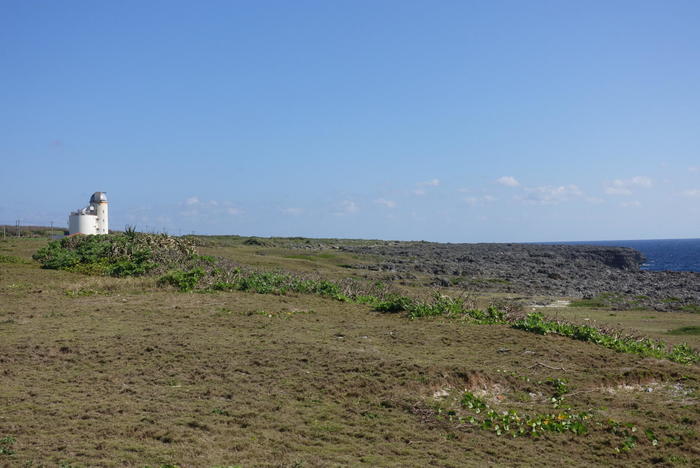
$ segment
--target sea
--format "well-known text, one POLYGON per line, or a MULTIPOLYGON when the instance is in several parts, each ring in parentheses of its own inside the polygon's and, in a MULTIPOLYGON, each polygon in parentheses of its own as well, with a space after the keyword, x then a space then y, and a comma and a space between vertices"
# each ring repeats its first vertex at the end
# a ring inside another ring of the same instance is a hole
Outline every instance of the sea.
POLYGON ((583 244, 590 245, 616 246, 633 248, 641 252, 646 259, 645 263, 641 266, 641 270, 658 271, 687 271, 700 272, 700 239, 659 239, 657 240, 620 240, 592 241, 558 242, 557 244, 579 245, 583 244))

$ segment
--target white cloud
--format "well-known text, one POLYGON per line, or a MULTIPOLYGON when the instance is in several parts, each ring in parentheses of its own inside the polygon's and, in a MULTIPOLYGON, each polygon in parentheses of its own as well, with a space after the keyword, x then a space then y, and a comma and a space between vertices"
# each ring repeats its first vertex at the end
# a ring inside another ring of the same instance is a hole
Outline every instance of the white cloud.
POLYGON ((520 184, 518 180, 511 176, 504 176, 497 179, 496 182, 502 185, 510 187, 515 187, 520 186, 520 184))
POLYGON ((609 195, 630 195, 633 193, 630 189, 622 187, 606 187, 605 189, 605 193, 609 195))
POLYGON ((201 200, 195 195, 184 200, 183 204, 184 208, 179 214, 186 217, 195 217, 204 216, 202 217, 221 215, 238 215, 243 214, 243 210, 234 206, 233 202, 227 201, 221 201, 213 200, 205 201, 201 200))
POLYGON ((637 207, 641 206, 641 203, 638 201, 630 201, 626 202, 621 202, 620 205, 621 207, 626 208, 630 208, 637 207))
POLYGON ((302 214, 304 210, 301 208, 294 207, 290 207, 288 208, 283 208, 281 211, 285 214, 295 216, 302 214))
POLYGON ((691 197, 700 197, 700 189, 688 189, 690 190, 686 190, 682 193, 686 196, 691 197))
POLYGON ((412 193, 417 196, 424 196, 427 192, 426 187, 436 187, 440 185, 440 180, 436 178, 430 180, 416 183, 417 188, 413 190, 412 189, 412 193))
POLYGON ((602 198, 596 197, 586 197, 585 200, 590 203, 596 204, 600 204, 605 202, 606 201, 602 198))
POLYGON ((359 212, 359 207, 354 201, 350 200, 343 200, 339 205, 339 211, 336 212, 337 215, 352 214, 359 212))
POLYGON ((472 196, 463 198, 463 201, 467 204, 473 207, 479 205, 484 205, 482 204, 493 202, 497 200, 496 198, 490 195, 483 195, 485 196, 478 197, 472 196))
POLYGON ((385 207, 390 208, 395 208, 397 204, 396 203, 396 202, 392 200, 388 200, 383 198, 380 198, 375 200, 374 199, 374 203, 385 206, 385 207))
POLYGON ((546 205, 558 204, 569 200, 573 198, 577 198, 585 195, 577 185, 567 185, 565 186, 543 186, 531 188, 525 188, 526 195, 523 197, 517 197, 527 203, 546 205))
POLYGON ((436 178, 434 178, 432 179, 427 181, 421 182, 416 185, 420 186, 439 186, 440 184, 440 180, 436 178))
POLYGON ((226 209, 226 213, 233 216, 242 214, 243 212, 243 211, 237 208, 234 207, 230 207, 226 209))
POLYGON ((605 193, 611 195, 630 195, 633 193, 632 189, 637 188, 650 188, 653 184, 651 178, 644 176, 636 176, 629 179, 616 179, 608 183, 605 189, 605 193))
POLYGON ((700 166, 692 166, 688 168, 689 172, 700 172, 700 166))

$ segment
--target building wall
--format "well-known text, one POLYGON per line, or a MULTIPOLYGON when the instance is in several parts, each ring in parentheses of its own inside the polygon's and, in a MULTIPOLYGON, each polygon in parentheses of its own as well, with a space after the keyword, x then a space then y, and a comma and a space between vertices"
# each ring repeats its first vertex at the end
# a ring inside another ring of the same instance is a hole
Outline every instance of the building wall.
POLYGON ((76 213, 72 213, 69 217, 69 235, 80 233, 83 234, 92 235, 98 233, 98 225, 97 221, 98 217, 96 215, 76 213))

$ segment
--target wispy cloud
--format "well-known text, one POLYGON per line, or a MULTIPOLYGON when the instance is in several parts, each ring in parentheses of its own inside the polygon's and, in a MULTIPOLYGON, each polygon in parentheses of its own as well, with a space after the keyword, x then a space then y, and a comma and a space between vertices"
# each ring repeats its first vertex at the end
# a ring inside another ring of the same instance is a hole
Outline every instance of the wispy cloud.
POLYGON ((502 176, 496 180, 496 182, 502 185, 509 187, 516 187, 520 186, 520 183, 515 177, 511 176, 502 176))
POLYGON ((631 208, 640 207, 641 205, 641 203, 640 202, 635 200, 636 201, 629 201, 621 202, 620 205, 621 207, 626 208, 631 208))
POLYGON ((280 211, 285 214, 287 215, 296 216, 301 215, 304 211, 302 208, 294 207, 287 207, 289 208, 284 208, 280 211))
POLYGON ((421 186, 433 186, 431 187, 439 186, 441 182, 440 181, 439 179, 435 178, 432 179, 427 181, 421 182, 420 182, 416 185, 421 186))
POLYGON ((351 200, 343 200, 339 205, 338 210, 334 213, 337 215, 344 215, 357 213, 359 210, 358 204, 351 200))
POLYGON ((411 191, 415 196, 421 196, 426 195, 428 187, 436 187, 441 184, 440 179, 435 178, 425 181, 416 183, 417 188, 411 191))
POLYGON ((652 179, 645 176, 637 176, 629 179, 616 179, 611 182, 609 182, 605 188, 605 193, 609 195, 630 195, 633 193, 633 189, 638 188, 650 188, 653 184, 652 179))
POLYGON ((688 189, 683 192, 683 195, 690 197, 700 197, 700 189, 688 189))
POLYGON ((383 198, 380 198, 373 201, 375 202, 373 203, 384 206, 388 208, 394 208, 397 206, 396 202, 392 200, 388 200, 383 198))
POLYGON ((233 216, 243 214, 243 210, 237 207, 231 201, 222 201, 212 200, 204 201, 196 196, 192 196, 183 200, 182 205, 185 208, 178 214, 187 217, 225 215, 229 215, 233 216))
POLYGON ((690 172, 700 172, 700 166, 692 166, 688 168, 689 173, 690 172))
POLYGON ((561 203, 576 198, 582 197, 584 193, 578 186, 571 184, 572 185, 552 186, 544 186, 524 188, 525 195, 517 198, 527 203, 545 205, 552 205, 561 203))
POLYGON ((467 197, 463 198, 463 201, 470 206, 475 207, 473 206, 484 205, 482 204, 493 202, 497 200, 496 198, 490 195, 483 195, 485 196, 477 197, 473 196, 471 197, 467 197))
POLYGON ((238 215, 243 214, 243 211, 241 209, 233 207, 228 207, 230 208, 226 208, 226 213, 229 215, 235 216, 238 215))

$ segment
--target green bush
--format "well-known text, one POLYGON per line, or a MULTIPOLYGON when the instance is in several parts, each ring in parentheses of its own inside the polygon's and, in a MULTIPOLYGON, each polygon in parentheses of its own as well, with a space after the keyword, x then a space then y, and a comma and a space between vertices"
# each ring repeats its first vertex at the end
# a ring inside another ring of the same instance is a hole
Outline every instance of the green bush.
POLYGON ((205 271, 201 268, 197 268, 187 271, 180 270, 172 271, 167 274, 162 276, 158 281, 158 285, 170 285, 176 287, 182 292, 188 292, 195 289, 201 278, 205 276, 205 271))
POLYGON ((116 234, 89 236, 74 236, 51 242, 34 254, 33 258, 41 263, 43 268, 68 270, 87 274, 108 275, 120 277, 145 275, 155 269, 198 263, 214 262, 212 257, 196 256, 191 245, 184 240, 164 235, 142 234, 129 229, 125 234, 116 234))
POLYGON ((0 263, 11 264, 25 264, 30 263, 30 262, 20 257, 14 256, 4 255, 0 255, 0 263))
POLYGON ((700 361, 700 354, 685 344, 676 345, 669 349, 663 341, 621 335, 604 331, 587 325, 579 325, 556 321, 546 319, 541 313, 530 313, 523 319, 513 322, 512 327, 518 329, 540 334, 557 334, 579 340, 593 343, 621 352, 633 353, 663 359, 668 359, 679 363, 688 364, 700 361))
POLYGON ((380 312, 395 313, 409 310, 413 308, 414 304, 413 300, 407 297, 396 295, 391 295, 385 299, 380 301, 375 304, 374 309, 375 310, 380 312))

